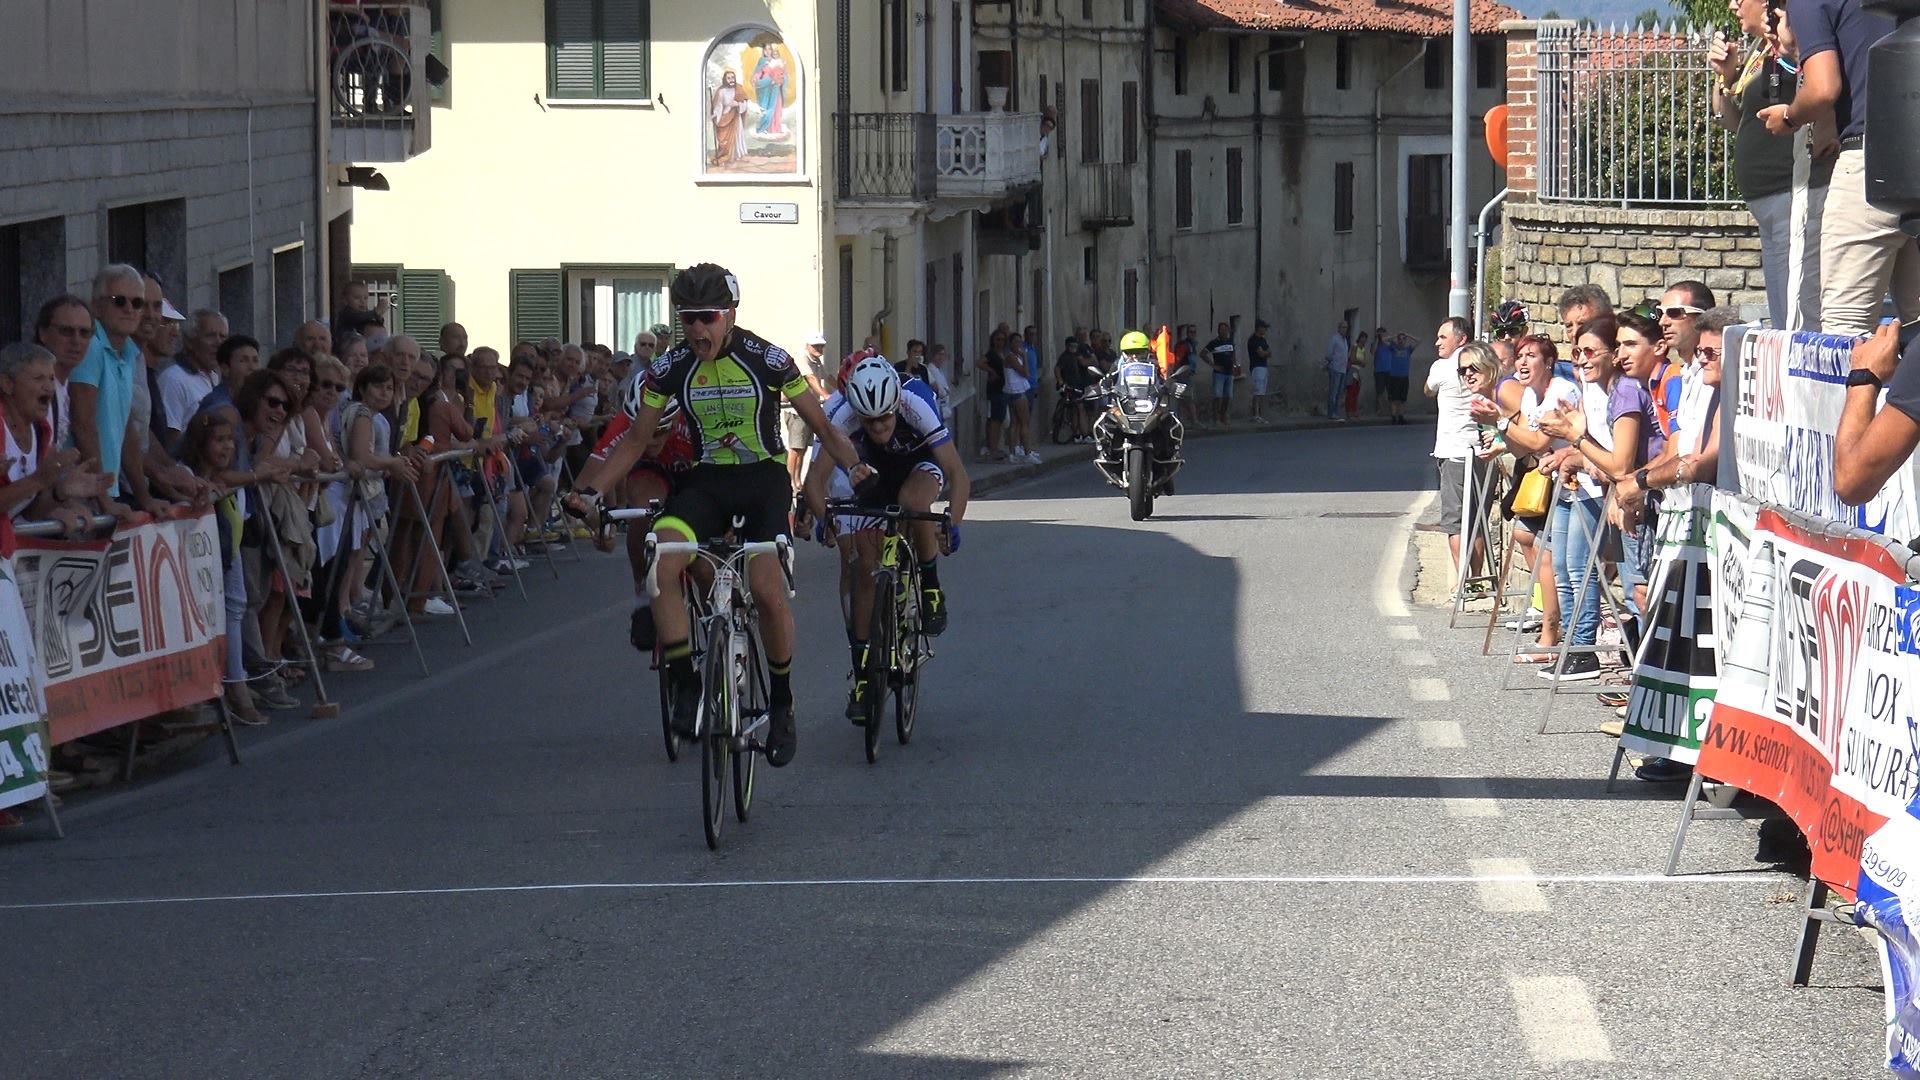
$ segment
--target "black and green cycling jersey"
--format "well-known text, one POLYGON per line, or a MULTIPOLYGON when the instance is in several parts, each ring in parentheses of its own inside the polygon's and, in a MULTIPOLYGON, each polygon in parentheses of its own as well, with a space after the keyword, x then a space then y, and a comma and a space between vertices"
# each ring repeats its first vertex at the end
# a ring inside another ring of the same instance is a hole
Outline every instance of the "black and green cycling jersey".
POLYGON ((805 379, 787 351, 741 328, 735 329, 725 350, 712 361, 700 361, 686 343, 658 357, 648 370, 643 392, 643 404, 663 408, 672 398, 680 399, 703 464, 738 465, 784 459, 780 402, 809 392, 805 379))

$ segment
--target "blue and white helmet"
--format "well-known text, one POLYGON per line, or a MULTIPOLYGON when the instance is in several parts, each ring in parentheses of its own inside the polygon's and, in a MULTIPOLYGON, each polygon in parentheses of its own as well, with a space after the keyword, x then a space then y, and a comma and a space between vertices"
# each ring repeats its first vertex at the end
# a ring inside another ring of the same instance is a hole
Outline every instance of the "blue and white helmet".
POLYGON ((876 355, 860 360, 841 389, 846 400, 857 415, 869 419, 887 415, 895 411, 900 403, 902 387, 900 378, 890 362, 883 356, 876 355))

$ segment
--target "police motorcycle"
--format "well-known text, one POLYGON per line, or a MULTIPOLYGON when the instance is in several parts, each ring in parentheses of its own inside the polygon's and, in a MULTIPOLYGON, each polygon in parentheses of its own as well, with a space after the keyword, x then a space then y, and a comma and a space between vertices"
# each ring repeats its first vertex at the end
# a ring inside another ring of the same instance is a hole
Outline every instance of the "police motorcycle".
POLYGON ((1127 492, 1132 520, 1143 520, 1151 516, 1155 495, 1173 494, 1173 478, 1184 463, 1181 453, 1184 429, 1175 412, 1175 402, 1186 392, 1187 386, 1167 380, 1156 365, 1146 336, 1137 330, 1124 335, 1120 344, 1122 354, 1115 371, 1102 380, 1097 391, 1103 408, 1094 423, 1095 463, 1109 483, 1127 492))

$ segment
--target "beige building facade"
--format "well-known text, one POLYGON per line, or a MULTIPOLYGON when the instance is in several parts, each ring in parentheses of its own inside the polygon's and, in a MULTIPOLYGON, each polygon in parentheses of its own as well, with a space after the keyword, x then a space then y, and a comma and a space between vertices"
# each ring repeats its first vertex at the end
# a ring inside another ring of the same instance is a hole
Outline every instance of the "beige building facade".
POLYGON ((351 219, 352 275, 397 296, 403 325, 416 332, 453 318, 465 324, 475 346, 550 336, 630 350, 636 331, 670 319, 665 290, 677 269, 706 260, 727 265, 742 282, 742 324, 792 350, 824 323, 822 148, 827 138, 821 101, 816 3, 781 0, 705 0, 699 4, 616 0, 448 0, 438 10, 436 45, 451 73, 433 106, 432 153, 379 168, 388 191, 358 191, 351 219))

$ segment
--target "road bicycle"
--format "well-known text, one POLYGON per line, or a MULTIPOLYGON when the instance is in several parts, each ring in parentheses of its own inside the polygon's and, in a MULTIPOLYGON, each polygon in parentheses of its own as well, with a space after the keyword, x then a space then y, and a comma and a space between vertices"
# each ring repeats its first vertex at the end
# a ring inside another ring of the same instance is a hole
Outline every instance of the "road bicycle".
POLYGON ((901 530, 902 522, 932 522, 944 529, 951 525, 949 514, 908 511, 897 505, 881 508, 863 507, 851 500, 831 500, 827 509, 838 517, 879 519, 882 523, 881 551, 876 570, 867 662, 868 695, 865 702, 864 749, 869 764, 877 760, 881 726, 888 697, 893 700, 896 737, 902 746, 909 743, 913 733, 920 696, 920 672, 933 655, 930 636, 924 630, 920 613, 921 583, 919 564, 901 530))
MULTIPOLYGON (((671 681, 666 677, 663 647, 656 633, 648 667, 656 676, 662 733, 667 757, 670 763, 678 763, 682 740, 672 725, 673 695, 671 681)), ((682 575, 683 582, 682 595, 692 635, 690 640, 698 657, 708 608, 706 600, 690 570, 682 575)), ((662 502, 653 499, 646 507, 602 511, 597 524, 603 533, 611 530, 615 522, 626 522, 638 519, 656 520, 662 511, 662 502)))
MULTIPOLYGON (((675 553, 699 559, 711 569, 713 580, 693 627, 694 662, 702 675, 702 691, 692 740, 701 746, 702 826, 709 849, 718 848, 727 801, 729 772, 734 815, 742 824, 748 821, 753 795, 757 756, 765 752, 769 713, 769 678, 760 634, 759 617, 747 583, 747 561, 757 556, 776 555, 788 593, 792 594, 792 558, 789 538, 742 543, 719 538, 705 541, 665 541, 648 534, 649 592, 657 595, 658 556, 675 553)), ((645 510, 610 511, 615 521, 642 516, 645 510)), ((663 707, 671 714, 671 695, 663 692, 663 707)))

